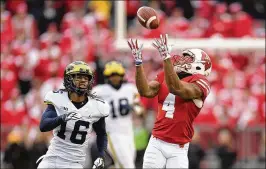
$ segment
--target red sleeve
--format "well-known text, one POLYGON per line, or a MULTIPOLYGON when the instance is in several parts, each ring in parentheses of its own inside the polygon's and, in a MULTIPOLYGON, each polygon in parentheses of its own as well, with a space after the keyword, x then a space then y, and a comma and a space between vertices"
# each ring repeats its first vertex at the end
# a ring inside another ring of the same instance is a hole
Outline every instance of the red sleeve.
POLYGON ((191 81, 191 82, 195 84, 200 88, 203 93, 203 100, 205 100, 205 99, 210 92, 210 84, 206 77, 202 75, 198 74, 196 75, 192 75, 194 76, 191 81))
POLYGON ((155 79, 157 81, 161 84, 163 83, 164 79, 164 72, 162 71, 158 73, 155 79))

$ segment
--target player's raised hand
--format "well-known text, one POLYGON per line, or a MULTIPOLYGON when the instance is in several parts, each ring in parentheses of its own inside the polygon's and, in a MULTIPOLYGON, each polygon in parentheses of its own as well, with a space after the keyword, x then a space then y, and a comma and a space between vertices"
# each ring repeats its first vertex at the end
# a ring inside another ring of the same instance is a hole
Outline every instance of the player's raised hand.
POLYGON ((93 168, 94 169, 103 169, 104 167, 104 162, 103 158, 100 157, 98 158, 94 161, 93 168))
POLYGON ((143 61, 142 60, 142 55, 141 51, 143 47, 143 44, 139 45, 141 46, 139 48, 138 41, 136 38, 135 42, 131 39, 129 39, 128 42, 128 44, 130 48, 135 61, 135 65, 138 66, 140 66, 141 65, 143 61))
POLYGON ((79 113, 73 112, 72 112, 62 115, 62 118, 64 122, 66 122, 70 120, 77 120, 81 118, 82 117, 79 113))
POLYGON ((163 59, 164 60, 165 60, 171 57, 170 53, 171 51, 171 49, 173 45, 169 45, 168 42, 168 34, 162 35, 161 33, 160 38, 156 39, 155 38, 152 44, 159 52, 161 56, 163 59))

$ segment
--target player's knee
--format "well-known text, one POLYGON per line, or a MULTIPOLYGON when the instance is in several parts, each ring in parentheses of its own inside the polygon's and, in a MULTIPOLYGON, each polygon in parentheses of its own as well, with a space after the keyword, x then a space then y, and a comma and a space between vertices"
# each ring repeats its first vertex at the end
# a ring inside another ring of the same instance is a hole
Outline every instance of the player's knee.
POLYGON ((143 168, 156 168, 162 165, 163 164, 158 164, 161 163, 159 159, 158 158, 157 156, 156 158, 156 153, 148 152, 146 153, 145 154, 143 162, 143 168))

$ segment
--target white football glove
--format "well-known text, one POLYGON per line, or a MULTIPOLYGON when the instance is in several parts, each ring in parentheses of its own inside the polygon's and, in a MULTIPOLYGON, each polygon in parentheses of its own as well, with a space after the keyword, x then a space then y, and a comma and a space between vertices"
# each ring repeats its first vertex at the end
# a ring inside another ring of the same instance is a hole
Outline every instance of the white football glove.
POLYGON ((129 41, 128 39, 128 44, 130 48, 135 61, 135 66, 139 66, 141 65, 143 61, 142 60, 142 55, 141 51, 143 47, 143 44, 141 44, 140 48, 138 45, 138 41, 136 38, 135 44, 131 38, 129 41))
POLYGON ((66 122, 70 120, 77 120, 81 118, 82 117, 79 113, 73 112, 72 112, 62 115, 62 118, 64 122, 66 122))
POLYGON ((104 162, 103 158, 100 157, 98 158, 94 161, 93 168, 94 169, 103 169, 104 167, 104 162))
POLYGON ((160 34, 160 39, 154 39, 153 43, 151 44, 159 51, 161 58, 162 56, 163 60, 165 60, 169 58, 171 58, 171 57, 170 53, 173 45, 168 45, 168 34, 163 35, 165 36, 161 35, 160 34))

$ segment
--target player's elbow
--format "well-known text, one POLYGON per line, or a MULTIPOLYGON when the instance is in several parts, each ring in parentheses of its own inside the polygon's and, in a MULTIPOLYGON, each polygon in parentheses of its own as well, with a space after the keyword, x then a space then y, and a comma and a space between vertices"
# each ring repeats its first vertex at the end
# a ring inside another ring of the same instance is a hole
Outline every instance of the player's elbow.
POLYGON ((39 126, 39 128, 41 132, 46 132, 50 130, 43 124, 43 123, 42 121, 39 126))
POLYGON ((140 93, 140 96, 148 98, 152 98, 156 96, 156 95, 153 94, 149 92, 144 92, 146 93, 142 92, 144 93, 140 93))
POLYGON ((139 90, 138 88, 138 93, 139 93, 141 97, 147 97, 147 92, 143 91, 144 90, 139 90))
POLYGON ((140 96, 143 97, 147 97, 148 96, 147 93, 143 92, 141 92, 139 91, 140 96))
POLYGON ((46 128, 41 125, 40 124, 39 128, 41 132, 46 132, 47 131, 46 128))
POLYGON ((180 89, 178 89, 172 85, 167 85, 169 92, 175 95, 177 95, 181 97, 182 95, 182 90, 180 89))

